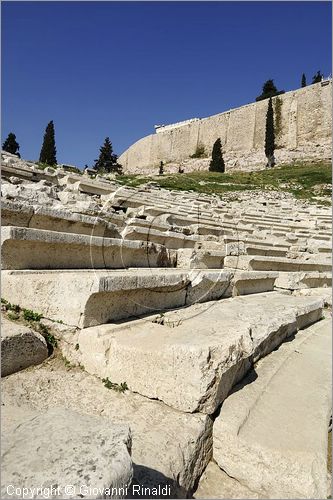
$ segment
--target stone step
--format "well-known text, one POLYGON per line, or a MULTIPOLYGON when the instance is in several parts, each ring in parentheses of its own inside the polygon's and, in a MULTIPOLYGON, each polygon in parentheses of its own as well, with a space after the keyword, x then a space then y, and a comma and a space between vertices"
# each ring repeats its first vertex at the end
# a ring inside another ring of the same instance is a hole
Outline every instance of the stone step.
POLYGON ((261 494, 266 498, 327 498, 327 440, 332 401, 331 374, 331 319, 319 322, 305 330, 298 333, 292 341, 284 343, 278 350, 259 362, 252 373, 236 387, 232 394, 225 400, 220 413, 214 424, 214 458, 222 469, 245 486, 261 494))
POLYGON ((64 210, 57 209, 14 202, 4 199, 1 203, 1 226, 11 226, 28 227, 32 229, 37 229, 80 234, 86 234, 93 236, 116 238, 122 238, 116 225, 108 222, 99 217, 95 217, 71 212, 64 210))
MULTIPOLYGON (((118 424, 129 426, 132 434, 132 452, 134 483, 146 487, 155 488, 167 486, 167 494, 151 496, 150 498, 187 498, 195 483, 202 473, 212 456, 212 421, 209 416, 200 414, 193 415, 173 410, 162 403, 148 399, 128 391, 121 393, 106 388, 101 381, 80 369, 68 368, 57 359, 52 359, 32 370, 17 373, 2 380, 2 422, 3 428, 12 423, 18 412, 8 415, 6 408, 14 407, 22 412, 37 411, 42 414, 47 410, 62 407, 81 414, 99 417, 102 426, 108 427, 109 419, 118 424)), ((129 498, 149 498, 145 493, 129 489, 129 498)), ((49 439, 54 435, 51 427, 49 434, 39 433, 49 439)), ((73 449, 67 451, 69 457, 73 457, 73 449)), ((99 451, 94 449, 94 453, 99 457, 99 451)), ((50 427, 53 420, 48 420, 50 427)), ((81 451, 79 443, 77 448, 81 451)))
POLYGON ((226 256, 224 260, 224 267, 228 268, 249 270, 276 271, 321 271, 319 272, 331 271, 332 265, 326 262, 309 262, 301 260, 291 259, 279 257, 266 257, 254 256, 254 257, 239 255, 241 256, 226 256))
POLYGON ((332 307, 332 287, 320 288, 319 288, 313 287, 315 288, 311 288, 296 290, 292 293, 297 296, 310 296, 314 297, 314 296, 322 298, 324 301, 324 305, 327 307, 332 307))
POLYGON ((266 246, 262 246, 258 244, 249 244, 245 243, 244 246, 245 253, 248 255, 255 255, 277 257, 284 257, 288 254, 288 250, 281 249, 272 247, 270 249, 266 246))
POLYGON ((44 361, 48 356, 48 350, 46 342, 43 336, 33 330, 29 327, 9 320, 3 316, 1 318, 1 377, 3 377, 24 369, 32 365, 36 365, 44 361))
POLYGON ((117 325, 104 325, 80 330, 78 341, 79 347, 78 354, 87 371, 100 377, 108 377, 118 383, 125 380, 130 389, 147 397, 161 400, 174 408, 188 412, 198 411, 212 414, 226 397, 234 384, 244 376, 254 362, 271 351, 300 328, 318 320, 322 315, 322 299, 306 297, 297 297, 270 292, 193 305, 188 308, 117 325))
MULTIPOLYGON (((39 172, 36 172, 31 169, 19 167, 15 167, 11 165, 2 164, 1 167, 1 172, 4 177, 10 177, 14 176, 24 180, 35 181, 39 181, 43 176, 40 175, 39 172)), ((43 174, 42 170, 40 174, 43 174)))
POLYGON ((197 242, 200 242, 200 238, 195 235, 187 236, 181 233, 170 231, 163 232, 156 230, 153 228, 147 228, 132 226, 127 226, 122 232, 123 239, 128 240, 136 240, 159 244, 163 245, 169 249, 190 248, 194 248, 197 242))
MULTIPOLYGON (((263 237, 259 239, 251 239, 247 238, 241 239, 245 246, 246 245, 258 245, 262 247, 274 248, 283 250, 288 251, 291 245, 290 243, 284 242, 283 243, 279 240, 270 239, 266 237, 265 240, 263 237)), ((227 236, 229 237, 224 237, 223 240, 225 244, 232 243, 238 243, 240 242, 239 238, 235 237, 231 237, 227 236)))
POLYGON ((110 495, 97 492, 113 491, 113 498, 124 498, 125 487, 132 482, 133 467, 130 455, 132 436, 128 425, 117 425, 114 421, 96 416, 80 414, 64 408, 51 408, 42 413, 29 411, 28 415, 23 412, 21 408, 7 406, 2 414, 2 423, 5 427, 2 442, 2 480, 1 499, 20 498, 57 498, 102 498, 110 495), (34 493, 15 495, 17 484, 23 493, 35 488, 34 493), (70 484, 71 492, 66 491, 65 486, 70 484))
POLYGON ((332 273, 327 271, 323 272, 315 271, 311 271, 309 272, 279 272, 277 278, 275 282, 275 287, 282 289, 293 290, 322 287, 332 286, 332 273))
POLYGON ((176 253, 158 244, 92 236, 87 235, 8 226, 1 228, 2 242, 2 269, 99 269, 137 267, 173 267, 176 262, 176 253))
POLYGON ((197 489, 193 495, 193 498, 202 499, 260 499, 265 497, 257 493, 250 490, 238 481, 228 475, 222 470, 219 467, 214 461, 209 462, 209 463, 200 479, 197 489))
POLYGON ((222 250, 210 249, 187 249, 182 248, 177 250, 177 267, 183 269, 222 269, 224 266, 224 262, 226 255, 226 250, 221 243, 222 250))
POLYGON ((222 270, 201 270, 181 271, 174 269, 129 269, 125 271, 118 270, 110 271, 99 270, 59 271, 3 271, 2 295, 8 301, 26 308, 36 310, 47 318, 82 328, 158 312, 168 309, 187 306, 199 302, 205 302, 231 296, 272 291, 278 273, 266 272, 230 272, 222 270))
POLYGON ((117 188, 115 185, 108 182, 101 182, 89 180, 89 178, 78 175, 66 175, 59 180, 59 186, 67 186, 72 190, 76 190, 83 193, 94 195, 109 195, 114 192, 117 188))

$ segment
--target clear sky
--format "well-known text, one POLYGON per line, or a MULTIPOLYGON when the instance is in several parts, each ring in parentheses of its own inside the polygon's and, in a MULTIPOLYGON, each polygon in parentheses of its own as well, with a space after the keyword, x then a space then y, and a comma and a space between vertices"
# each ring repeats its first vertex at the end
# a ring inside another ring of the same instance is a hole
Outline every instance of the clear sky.
POLYGON ((201 118, 252 102, 259 93, 265 80, 273 78, 278 88, 288 91, 299 87, 302 73, 306 73, 308 84, 318 69, 327 76, 331 73, 331 2, 60 2, 4 2, 2 6, 2 142, 11 130, 17 135, 22 157, 31 160, 38 159, 45 127, 50 120, 54 120, 58 162, 82 166, 92 165, 106 136, 110 136, 115 152, 119 154, 141 137, 153 133, 155 124, 166 124, 195 117, 201 118))

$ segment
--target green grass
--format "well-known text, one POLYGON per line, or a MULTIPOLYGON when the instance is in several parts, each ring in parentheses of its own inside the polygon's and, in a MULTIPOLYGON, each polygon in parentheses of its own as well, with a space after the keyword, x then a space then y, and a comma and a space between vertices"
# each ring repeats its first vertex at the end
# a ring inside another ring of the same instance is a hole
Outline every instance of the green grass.
POLYGON ((200 193, 223 195, 228 192, 255 190, 277 190, 291 193, 297 198, 329 205, 329 201, 322 202, 315 200, 315 196, 331 196, 331 187, 323 187, 323 185, 331 184, 331 164, 327 162, 317 162, 315 163, 300 163, 251 172, 235 171, 231 173, 219 173, 204 171, 180 174, 165 174, 161 176, 148 176, 125 175, 116 177, 120 184, 136 187, 152 181, 162 188, 184 191, 194 191, 200 193))
POLYGON ((126 382, 119 384, 111 382, 107 376, 107 378, 103 378, 102 381, 104 385, 107 389, 111 389, 116 391, 117 392, 124 392, 129 389, 126 382))

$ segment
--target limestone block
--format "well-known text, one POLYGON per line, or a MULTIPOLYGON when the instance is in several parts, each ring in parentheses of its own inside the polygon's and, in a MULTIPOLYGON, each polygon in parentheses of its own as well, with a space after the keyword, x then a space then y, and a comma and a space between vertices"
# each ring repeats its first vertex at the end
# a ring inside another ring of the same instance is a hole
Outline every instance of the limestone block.
POLYGON ((81 193, 74 193, 70 191, 63 190, 58 192, 58 197, 62 205, 67 209, 78 212, 89 212, 99 213, 100 209, 100 205, 93 199, 88 195, 81 193))
POLYGON ((61 319, 65 324, 82 328, 165 310, 201 302, 205 302, 231 296, 250 294, 273 290, 276 273, 252 271, 248 272, 236 272, 193 269, 188 272, 175 269, 153 269, 147 270, 134 269, 123 271, 97 271, 2 271, 2 294, 9 301, 30 309, 37 310, 45 316, 56 321, 61 319))
MULTIPOLYGON (((134 471, 134 482, 144 486, 157 487, 170 486, 171 498, 186 498, 211 458, 212 446, 212 421, 209 416, 200 414, 192 415, 176 411, 157 401, 153 401, 128 391, 123 394, 105 388, 101 381, 81 370, 69 370, 54 359, 47 364, 32 371, 18 373, 5 379, 2 384, 3 411, 2 416, 3 422, 7 427, 6 408, 12 406, 24 408, 25 412, 31 410, 41 413, 48 409, 61 406, 79 413, 101 416, 99 425, 107 432, 110 427, 103 422, 111 421, 130 426, 132 433, 132 455, 134 471)), ((99 450, 92 449, 92 453, 99 457, 99 450)), ((92 431, 88 443, 92 441, 94 435, 92 431)))
POLYGON ((286 257, 287 255, 287 250, 279 249, 273 247, 269 248, 258 244, 255 245, 247 244, 245 246, 245 253, 248 255, 257 255, 275 257, 286 257))
POLYGON ((170 249, 185 248, 193 248, 198 240, 197 237, 190 236, 186 236, 183 234, 170 231, 162 232, 151 227, 136 227, 131 225, 125 228, 122 233, 122 237, 126 240, 139 240, 144 241, 151 242, 163 245, 170 249))
POLYGON ((101 236, 115 238, 122 238, 116 225, 105 221, 100 217, 93 217, 77 213, 73 213, 67 210, 51 207, 35 206, 23 203, 19 203, 8 200, 3 200, 1 204, 1 218, 2 226, 12 226, 27 227, 35 229, 39 229, 62 232, 67 232, 81 234, 88 234, 92 236, 101 236))
MULTIPOLYGON (((37 413, 17 422, 11 432, 5 433, 2 439, 2 498, 12 498, 11 491, 6 489, 11 484, 22 488, 43 487, 43 488, 60 487, 60 494, 52 496, 69 499, 74 497, 99 498, 105 497, 116 498, 124 498, 125 487, 131 484, 133 469, 130 455, 131 447, 131 433, 128 426, 116 424, 108 419, 74 412, 64 408, 52 408, 41 414, 37 413), (66 484, 74 488, 70 491, 65 491, 66 484), (94 490, 89 495, 89 488, 94 490)), ((5 408, 5 417, 9 419, 16 412, 16 408, 5 408)), ((46 495, 42 491, 34 493, 33 498, 43 499, 46 495)), ((15 498, 25 498, 22 494, 15 498)))
POLYGON ((283 289, 296 290, 306 288, 312 288, 330 286, 332 285, 332 272, 326 272, 312 271, 310 272, 280 272, 277 279, 275 283, 275 287, 283 289))
POLYGON ((32 216, 34 212, 33 206, 22 202, 18 203, 18 202, 1 198, 1 225, 4 226, 12 225, 15 226, 28 226, 32 216))
POLYGON ((214 424, 214 458, 223 470, 245 486, 267 498, 327 498, 327 443, 328 427, 331 411, 331 320, 323 320, 305 330, 298 333, 294 339, 286 343, 258 363, 254 371, 236 387, 234 392, 225 400, 220 413, 214 424))
POLYGON ((61 320, 65 323, 83 328, 135 316, 152 313, 170 308, 184 306, 186 298, 186 291, 189 280, 187 274, 171 269, 153 269, 147 270, 134 269, 126 271, 35 271, 3 271, 2 294, 9 302, 19 304, 23 307, 36 310, 48 318, 55 320, 61 320))
POLYGON ((78 190, 81 192, 96 195, 107 195, 114 192, 115 191, 115 187, 107 181, 102 182, 90 180, 86 178, 82 179, 82 177, 78 185, 78 190))
POLYGON ((325 288, 308 288, 297 290, 296 290, 292 293, 297 296, 310 296, 314 297, 315 296, 323 298, 325 307, 332 307, 332 287, 327 287, 325 288))
POLYGON ((109 377, 118 383, 125 380, 131 390, 151 398, 156 398, 177 409, 189 412, 199 411, 211 414, 225 398, 234 384, 241 379, 253 362, 268 353, 299 328, 321 318, 323 301, 319 298, 285 296, 274 292, 222 300, 204 304, 195 304, 183 310, 179 310, 120 325, 103 325, 82 330, 79 335, 81 361, 87 371, 100 377, 109 377))
POLYGON ((24 369, 32 365, 36 365, 43 362, 48 356, 48 349, 44 337, 27 326, 14 322, 2 317, 1 322, 1 376, 3 377, 24 369))
POLYGON ((233 274, 233 278, 231 282, 231 292, 232 296, 245 295, 270 291, 274 289, 275 282, 279 275, 280 274, 276 272, 254 271, 234 271, 233 274))
POLYGON ((221 297, 229 296, 228 293, 233 275, 231 272, 227 272, 223 270, 217 271, 205 271, 197 269, 192 269, 188 274, 190 282, 187 288, 186 295, 186 305, 220 299, 221 297))
POLYGON ((331 264, 322 262, 311 262, 280 257, 265 257, 255 256, 251 257, 247 256, 227 256, 224 260, 224 268, 234 268, 247 270, 277 271, 331 271, 331 264))
POLYGON ((198 487, 194 494, 194 498, 203 499, 253 499, 264 498, 264 497, 250 490, 240 482, 229 476, 223 471, 219 467, 215 462, 211 461, 208 465, 200 479, 198 487))
POLYGON ((177 267, 187 269, 222 269, 226 253, 225 254, 225 249, 221 250, 217 250, 183 249, 177 249, 177 267))
POLYGON ((119 239, 98 237, 81 234, 77 234, 9 226, 1 228, 2 240, 2 261, 3 269, 99 269, 135 267, 173 267, 175 260, 175 253, 162 246, 152 243, 129 241, 119 239))
POLYGON ((17 167, 14 162, 10 160, 10 163, 6 163, 2 164, 2 175, 7 178, 11 176, 13 176, 26 180, 31 180, 34 178, 34 174, 30 169, 17 167))
POLYGON ((49 205, 53 205, 58 198, 56 190, 54 186, 50 186, 46 185, 44 180, 40 180, 39 182, 24 183, 19 185, 4 184, 1 188, 1 193, 4 198, 13 199, 16 201, 21 202, 22 201, 31 204, 39 204, 45 206, 49 205))

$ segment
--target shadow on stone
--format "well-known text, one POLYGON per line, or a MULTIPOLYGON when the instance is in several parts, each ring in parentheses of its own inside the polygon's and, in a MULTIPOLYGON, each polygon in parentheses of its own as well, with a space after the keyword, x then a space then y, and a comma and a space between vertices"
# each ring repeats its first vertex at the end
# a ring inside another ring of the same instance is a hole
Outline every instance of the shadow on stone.
POLYGON ((133 480, 131 484, 128 488, 128 493, 126 498, 141 499, 156 499, 191 498, 186 490, 178 484, 177 480, 166 477, 163 473, 151 468, 133 463, 133 480))

